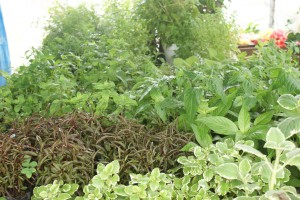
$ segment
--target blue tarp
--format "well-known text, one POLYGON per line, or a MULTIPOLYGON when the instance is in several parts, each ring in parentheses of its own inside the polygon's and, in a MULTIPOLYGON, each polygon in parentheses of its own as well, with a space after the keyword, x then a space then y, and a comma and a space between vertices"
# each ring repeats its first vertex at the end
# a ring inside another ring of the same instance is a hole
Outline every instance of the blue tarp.
MULTIPOLYGON (((1 7, 1 4, 0 6, 0 70, 2 70, 8 73, 9 74, 11 74, 11 67, 8 45, 6 33, 4 23, 1 7)), ((6 82, 4 78, 0 76, 0 86, 6 85, 5 84, 6 82)))

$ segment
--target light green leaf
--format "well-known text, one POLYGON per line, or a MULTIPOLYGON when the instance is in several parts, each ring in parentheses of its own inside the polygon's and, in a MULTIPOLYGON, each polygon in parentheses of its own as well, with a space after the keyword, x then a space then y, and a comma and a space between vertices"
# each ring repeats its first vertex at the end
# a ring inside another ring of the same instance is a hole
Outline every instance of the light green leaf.
POLYGON ((184 107, 186 111, 187 115, 187 119, 190 121, 191 121, 195 118, 197 111, 198 107, 200 103, 201 90, 197 88, 191 88, 187 90, 186 90, 184 94, 184 107))
POLYGON ((62 193, 58 194, 59 195, 55 198, 58 200, 66 200, 71 198, 71 196, 67 193, 62 193))
POLYGON ((212 139, 210 133, 209 135, 209 131, 208 127, 200 123, 196 124, 198 125, 192 124, 191 123, 191 127, 195 135, 195 137, 198 143, 203 147, 207 147, 212 144, 212 139))
POLYGON ((237 133, 238 129, 236 125, 230 120, 224 117, 218 116, 211 116, 213 117, 208 117, 200 118, 199 121, 203 123, 215 132, 219 134, 226 135, 234 135, 237 133))
POLYGON ((289 141, 284 141, 279 144, 278 149, 289 151, 293 150, 295 148, 295 144, 293 142, 289 141))
POLYGON ((234 163, 225 163, 223 164, 222 164, 216 168, 216 172, 221 176, 225 178, 230 180, 237 179, 238 179, 239 175, 239 171, 238 166, 234 163))
POLYGON ((265 143, 264 147, 267 148, 275 149, 280 146, 280 143, 285 141, 285 137, 279 128, 272 127, 272 129, 271 127, 267 133, 266 139, 266 143, 265 143))
POLYGON ((243 150, 245 152, 250 153, 257 156, 261 158, 264 158, 265 156, 265 155, 261 153, 261 152, 250 146, 242 144, 235 144, 235 148, 240 149, 238 150, 243 150))
POLYGON ((300 117, 289 117, 281 122, 278 126, 278 127, 282 132, 285 136, 285 138, 288 138, 298 133, 300 133, 300 117))
POLYGON ((197 146, 198 146, 196 143, 192 142, 188 142, 184 147, 183 146, 181 150, 180 148, 180 151, 187 152, 191 151, 191 150, 197 146))
POLYGON ((249 173, 251 169, 251 165, 249 161, 250 160, 244 159, 239 163, 239 172, 244 175, 249 173))
POLYGON ((299 105, 298 106, 298 101, 293 95, 289 94, 285 94, 281 96, 280 96, 277 101, 279 105, 285 109, 289 110, 293 110, 297 108, 299 105))
POLYGON ((182 156, 178 158, 177 161, 179 163, 183 165, 186 165, 191 163, 188 159, 187 157, 183 156, 182 156))
POLYGON ((254 124, 255 125, 263 125, 268 124, 271 120, 273 116, 274 112, 272 111, 268 111, 270 112, 266 112, 262 114, 261 114, 255 119, 254 124))
POLYGON ((286 152, 287 163, 290 165, 300 166, 300 148, 296 148, 298 149, 295 149, 287 153, 286 152))
POLYGON ((258 198, 254 197, 240 196, 235 198, 233 199, 235 200, 258 200, 256 199, 258 198))
POLYGON ((204 171, 203 176, 204 180, 208 182, 211 181, 212 177, 213 179, 214 173, 212 169, 208 169, 204 171))
POLYGON ((250 128, 251 125, 250 116, 249 112, 247 111, 245 107, 242 107, 239 114, 238 120, 238 124, 239 128, 242 133, 246 133, 250 128))

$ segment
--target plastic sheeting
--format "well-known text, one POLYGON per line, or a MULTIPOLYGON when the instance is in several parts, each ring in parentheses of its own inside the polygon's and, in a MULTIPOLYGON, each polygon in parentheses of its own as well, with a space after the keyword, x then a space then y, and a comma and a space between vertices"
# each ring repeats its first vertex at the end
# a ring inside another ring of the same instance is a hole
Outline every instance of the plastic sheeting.
MULTIPOLYGON (((4 23, 1 7, 1 4, 0 7, 0 70, 7 72, 9 74, 11 74, 11 67, 8 45, 6 33, 4 23)), ((6 82, 4 78, 0 76, 0 86, 2 86, 6 84, 6 82)))

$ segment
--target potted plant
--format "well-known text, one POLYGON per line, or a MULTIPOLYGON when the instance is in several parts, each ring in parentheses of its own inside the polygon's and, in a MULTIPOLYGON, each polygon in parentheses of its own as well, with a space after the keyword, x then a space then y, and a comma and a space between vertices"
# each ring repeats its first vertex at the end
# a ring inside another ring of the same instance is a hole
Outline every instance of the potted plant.
POLYGON ((223 35, 219 30, 218 26, 223 26, 227 23, 222 24, 225 20, 220 18, 220 11, 217 15, 218 10, 216 5, 224 5, 222 0, 217 1, 218 4, 213 0, 202 0, 197 1, 191 0, 162 0, 158 1, 154 0, 144 0, 137 5, 137 12, 139 17, 145 20, 146 26, 151 34, 159 40, 166 56, 168 62, 172 64, 172 60, 170 56, 176 55, 180 57, 188 57, 192 54, 201 53, 205 48, 207 51, 206 44, 210 42, 209 40, 214 40, 218 37, 211 39, 202 37, 204 32, 209 33, 205 36, 213 36, 217 34, 220 39, 223 35), (203 26, 206 20, 215 27, 203 26), (209 28, 215 28, 214 32, 209 28))

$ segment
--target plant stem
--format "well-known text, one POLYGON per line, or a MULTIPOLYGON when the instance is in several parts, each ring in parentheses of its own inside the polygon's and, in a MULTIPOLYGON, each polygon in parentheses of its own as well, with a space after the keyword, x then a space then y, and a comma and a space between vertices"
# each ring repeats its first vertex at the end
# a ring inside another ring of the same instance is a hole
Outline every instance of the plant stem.
POLYGON ((278 171, 277 169, 279 165, 279 162, 280 156, 282 152, 282 150, 280 150, 276 149, 276 156, 274 165, 272 170, 271 175, 269 186, 269 190, 274 190, 274 186, 276 185, 276 178, 278 171))

